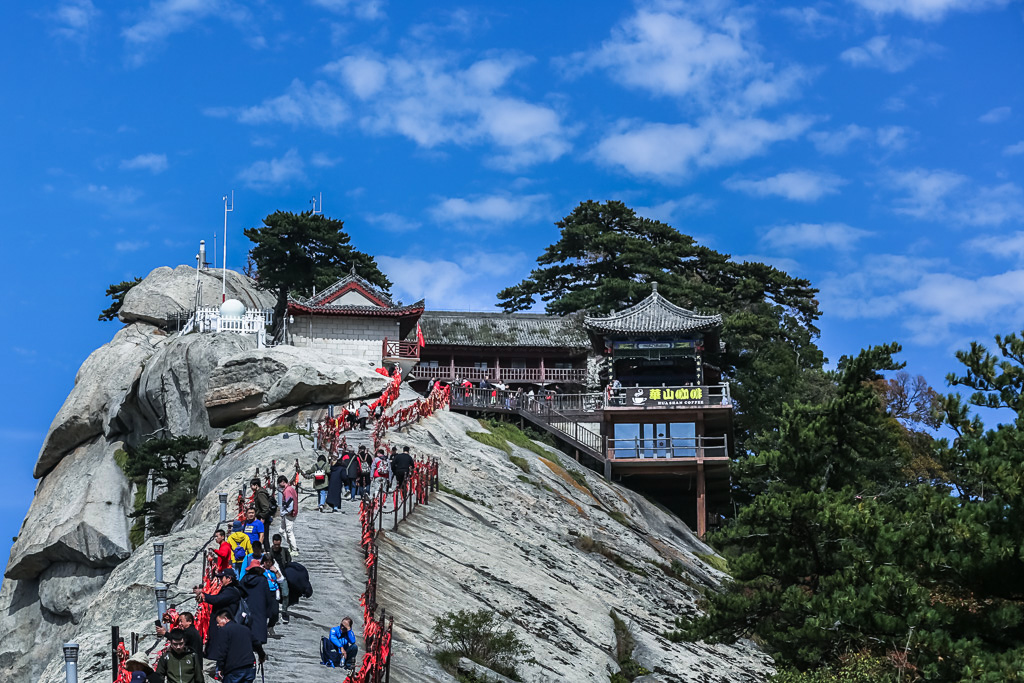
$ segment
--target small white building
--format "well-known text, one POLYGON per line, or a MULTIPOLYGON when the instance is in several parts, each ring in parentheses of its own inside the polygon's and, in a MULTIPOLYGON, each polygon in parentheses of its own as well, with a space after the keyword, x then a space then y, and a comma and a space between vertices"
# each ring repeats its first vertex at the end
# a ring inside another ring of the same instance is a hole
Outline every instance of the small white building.
POLYGON ((289 297, 286 342, 295 346, 335 351, 348 357, 360 358, 380 366, 385 359, 403 358, 420 355, 417 343, 400 341, 413 332, 424 309, 424 300, 406 306, 396 305, 389 296, 355 273, 354 268, 351 273, 323 291, 307 299, 289 297))

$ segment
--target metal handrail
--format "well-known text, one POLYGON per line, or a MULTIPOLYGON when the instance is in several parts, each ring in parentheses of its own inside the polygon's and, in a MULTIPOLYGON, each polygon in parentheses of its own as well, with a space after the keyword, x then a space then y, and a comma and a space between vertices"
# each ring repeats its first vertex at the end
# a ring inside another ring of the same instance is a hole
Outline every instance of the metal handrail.
POLYGON ((525 382, 539 383, 543 382, 583 384, 586 380, 587 370, 580 368, 516 368, 500 367, 481 368, 466 366, 434 365, 421 364, 411 370, 412 379, 438 379, 444 381, 453 381, 457 379, 498 381, 525 382))
POLYGON ((614 459, 629 458, 652 459, 688 459, 722 457, 728 457, 728 436, 695 436, 690 437, 617 439, 611 438, 607 440, 608 456, 614 459))

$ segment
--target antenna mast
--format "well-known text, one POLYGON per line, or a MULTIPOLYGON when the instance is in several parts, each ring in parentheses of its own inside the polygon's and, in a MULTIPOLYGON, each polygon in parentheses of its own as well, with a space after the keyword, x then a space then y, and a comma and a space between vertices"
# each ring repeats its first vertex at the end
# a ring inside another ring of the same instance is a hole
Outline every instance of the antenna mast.
POLYGON ((224 243, 223 262, 222 291, 222 303, 226 302, 226 264, 227 242, 227 213, 233 211, 233 189, 230 196, 230 208, 228 200, 229 198, 227 195, 223 196, 224 206, 224 224, 223 245, 224 243))
POLYGON ((322 191, 319 194, 319 203, 315 195, 310 201, 312 208, 311 215, 320 215, 323 213, 322 204, 322 191))

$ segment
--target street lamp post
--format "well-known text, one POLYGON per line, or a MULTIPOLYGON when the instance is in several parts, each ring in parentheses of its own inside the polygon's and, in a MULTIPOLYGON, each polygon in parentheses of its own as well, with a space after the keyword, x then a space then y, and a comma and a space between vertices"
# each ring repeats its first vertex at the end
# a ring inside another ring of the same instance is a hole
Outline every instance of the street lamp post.
POLYGON ((166 610, 166 602, 168 591, 167 586, 160 583, 153 585, 157 603, 157 618, 158 622, 162 623, 163 617, 166 610))
POLYGON ((228 493, 219 493, 219 508, 220 516, 219 522, 222 524, 226 523, 228 493))
POLYGON ((77 666, 79 651, 79 645, 74 642, 63 643, 63 650, 65 665, 66 683, 78 683, 78 677, 77 666))
POLYGON ((155 566, 155 580, 158 584, 163 582, 163 562, 164 542, 154 542, 153 546, 155 566))

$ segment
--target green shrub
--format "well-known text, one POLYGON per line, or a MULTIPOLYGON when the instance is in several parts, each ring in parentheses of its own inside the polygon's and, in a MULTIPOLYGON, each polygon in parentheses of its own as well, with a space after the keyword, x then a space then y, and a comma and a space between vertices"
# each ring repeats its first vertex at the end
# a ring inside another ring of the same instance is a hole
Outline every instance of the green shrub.
POLYGON ((621 511, 612 509, 614 510, 609 511, 608 514, 612 519, 627 527, 631 526, 631 525, 628 519, 621 511))
POLYGON ((264 438, 284 433, 293 433, 303 435, 309 434, 306 430, 298 428, 292 425, 275 425, 267 427, 261 427, 252 421, 244 421, 225 428, 224 433, 228 433, 241 432, 241 436, 237 441, 238 447, 243 447, 256 442, 264 438))
POLYGON ((695 555, 706 564, 719 571, 725 573, 729 573, 728 563, 726 559, 718 555, 702 554, 699 553, 695 555))
MULTIPOLYGON (((895 683, 901 677, 893 662, 883 657, 876 657, 860 653, 854 653, 840 658, 839 664, 805 671, 788 668, 781 669, 770 679, 772 683, 895 683)), ((909 680, 914 680, 916 676, 910 676, 909 680)))
POLYGON ((492 610, 483 609, 474 611, 464 610, 446 612, 434 620, 433 635, 439 646, 436 658, 451 673, 455 673, 448 667, 454 667, 459 657, 464 657, 513 680, 521 680, 515 666, 516 660, 530 651, 514 629, 504 629, 505 619, 492 610))
POLYGON ((193 453, 207 451, 210 442, 204 437, 181 436, 169 439, 151 439, 136 447, 127 446, 122 456, 115 452, 115 461, 119 463, 126 475, 137 487, 134 510, 129 516, 135 520, 130 531, 130 539, 136 548, 144 541, 145 531, 143 526, 145 518, 149 518, 149 534, 154 535, 166 535, 194 501, 197 493, 201 473, 197 462, 190 457, 193 453), (166 489, 152 501, 145 502, 147 480, 152 471, 154 484, 166 489))
POLYGON ((524 448, 541 456, 550 458, 550 452, 546 449, 534 442, 534 440, 515 425, 511 423, 493 419, 479 421, 481 425, 492 433, 500 437, 504 440, 517 446, 524 448))
POLYGON ((643 667, 632 657, 636 644, 635 639, 628 624, 620 618, 613 608, 609 614, 613 622, 613 629, 615 637, 615 643, 612 653, 615 659, 619 663, 620 671, 611 675, 610 679, 614 683, 622 681, 630 682, 638 677, 652 672, 643 667))
POLYGON ((439 487, 440 491, 466 501, 476 503, 480 502, 470 496, 452 488, 447 486, 439 481, 439 487))
POLYGON ((519 456, 511 455, 510 458, 511 462, 517 466, 525 473, 530 473, 530 468, 529 464, 526 459, 519 456))

